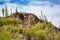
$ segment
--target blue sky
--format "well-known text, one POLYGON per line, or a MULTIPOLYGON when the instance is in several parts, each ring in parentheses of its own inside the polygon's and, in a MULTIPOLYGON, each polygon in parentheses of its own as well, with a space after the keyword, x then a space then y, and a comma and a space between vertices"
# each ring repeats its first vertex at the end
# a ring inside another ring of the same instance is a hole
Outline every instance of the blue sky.
POLYGON ((10 3, 14 3, 22 5, 27 5, 31 2, 29 1, 48 1, 57 5, 60 4, 60 0, 0 0, 0 5, 4 4, 8 2, 10 3))
POLYGON ((41 13, 41 9, 43 12, 43 14, 47 16, 48 21, 51 21, 53 25, 56 25, 54 26, 58 27, 60 23, 59 24, 60 20, 60 10, 59 12, 60 8, 60 0, 0 0, 0 16, 2 16, 2 12, 1 9, 4 8, 5 5, 7 5, 9 12, 8 10, 9 14, 11 13, 10 8, 11 10, 11 7, 14 14, 15 10, 17 6, 18 8, 19 13, 21 11, 33 13, 39 17, 41 13), (53 19, 52 20, 52 18, 53 18, 53 19))

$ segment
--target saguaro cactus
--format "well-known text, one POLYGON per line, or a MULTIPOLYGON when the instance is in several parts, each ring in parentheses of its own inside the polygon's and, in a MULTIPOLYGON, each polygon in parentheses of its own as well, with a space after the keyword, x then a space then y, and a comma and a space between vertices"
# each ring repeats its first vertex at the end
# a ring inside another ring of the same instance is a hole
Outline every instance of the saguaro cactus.
POLYGON ((41 9, 41 17, 43 20, 43 13, 41 9))
POLYGON ((4 8, 2 8, 2 13, 4 19, 4 8))
POLYGON ((41 12, 41 18, 43 21, 47 21, 47 17, 44 15, 42 11, 41 12))
POLYGON ((18 12, 17 6, 16 8, 16 12, 18 12))
POLYGON ((11 16, 12 14, 12 7, 11 9, 11 16))
POLYGON ((8 16, 8 12, 6 4, 5 6, 5 14, 6 18, 8 16))

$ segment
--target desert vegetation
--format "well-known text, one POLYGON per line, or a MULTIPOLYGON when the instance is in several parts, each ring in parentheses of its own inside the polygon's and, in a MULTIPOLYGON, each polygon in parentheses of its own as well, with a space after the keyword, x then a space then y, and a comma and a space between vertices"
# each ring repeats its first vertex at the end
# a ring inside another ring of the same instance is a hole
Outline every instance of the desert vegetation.
MULTIPOLYGON (((52 23, 47 21, 47 19, 45 15, 43 15, 43 12, 40 17, 39 22, 35 23, 35 20, 29 19, 25 21, 25 24, 22 24, 22 20, 19 18, 5 18, 8 16, 7 7, 8 6, 4 6, 6 7, 5 11, 4 9, 3 7, 2 12, 3 17, 0 17, 0 40, 60 40, 60 31, 56 30, 57 29, 53 26, 55 25, 52 25, 52 23), (5 12, 5 16, 4 17, 4 12, 5 12)), ((17 8, 16 11, 17 13, 17 8)))

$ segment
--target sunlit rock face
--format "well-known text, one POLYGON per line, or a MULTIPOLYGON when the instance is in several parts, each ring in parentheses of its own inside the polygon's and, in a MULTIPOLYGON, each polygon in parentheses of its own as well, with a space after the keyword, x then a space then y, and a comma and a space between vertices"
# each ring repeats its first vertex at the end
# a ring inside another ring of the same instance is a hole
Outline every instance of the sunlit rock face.
POLYGON ((35 15, 32 13, 21 13, 17 12, 15 13, 14 13, 7 17, 8 18, 18 18, 22 20, 23 21, 27 21, 25 20, 29 19, 35 20, 36 23, 39 22, 39 18, 35 15))

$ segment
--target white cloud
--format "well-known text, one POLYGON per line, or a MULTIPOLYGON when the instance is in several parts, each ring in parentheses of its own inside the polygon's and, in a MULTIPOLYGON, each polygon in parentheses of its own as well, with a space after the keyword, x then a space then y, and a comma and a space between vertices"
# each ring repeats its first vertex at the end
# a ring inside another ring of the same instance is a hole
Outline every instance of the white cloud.
POLYGON ((54 4, 55 3, 51 3, 48 1, 30 1, 29 5, 38 5, 39 6, 40 5, 45 6, 49 6, 54 4))
MULTIPOLYGON (((46 15, 48 20, 52 22, 52 25, 53 23, 56 27, 58 25, 59 26, 60 17, 57 16, 60 12, 60 5, 55 5, 54 3, 52 7, 49 5, 53 4, 47 1, 45 2, 31 2, 26 6, 18 5, 14 3, 6 3, 7 6, 9 11, 9 15, 11 13, 10 8, 14 9, 12 10, 14 14, 15 10, 15 8, 18 7, 18 11, 20 12, 21 11, 33 13, 39 17, 41 13, 41 10, 44 12, 42 13, 46 15), (34 6, 36 4, 40 4, 38 5, 42 4, 46 4, 43 6, 34 6), (54 17, 52 21, 51 20, 52 17, 54 17), (55 15, 56 13, 57 15, 55 15)), ((4 5, 0 5, 0 9, 1 7, 0 11, 0 15, 2 15, 1 12, 2 14, 1 10, 3 6, 4 8, 5 3, 4 5)))
POLYGON ((46 15, 48 20, 52 22, 52 24, 53 24, 58 27, 59 26, 60 16, 58 16, 60 12, 59 9, 60 11, 60 5, 53 5, 53 7, 48 6, 44 5, 46 6, 32 6, 28 5, 30 6, 23 6, 21 9, 24 11, 33 13, 38 16, 40 16, 41 10, 44 12, 42 13, 46 15), (53 20, 52 18, 53 16, 53 20), (57 14, 57 15, 56 16, 56 14, 57 14), (52 19, 52 20, 51 21, 51 19, 52 19))

